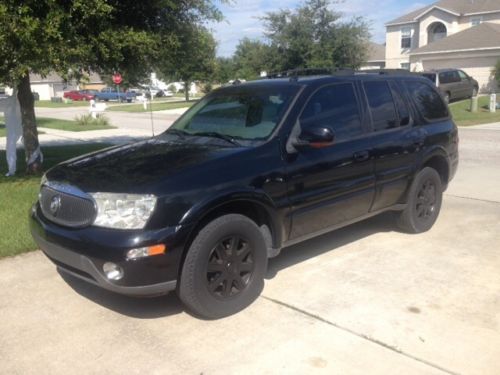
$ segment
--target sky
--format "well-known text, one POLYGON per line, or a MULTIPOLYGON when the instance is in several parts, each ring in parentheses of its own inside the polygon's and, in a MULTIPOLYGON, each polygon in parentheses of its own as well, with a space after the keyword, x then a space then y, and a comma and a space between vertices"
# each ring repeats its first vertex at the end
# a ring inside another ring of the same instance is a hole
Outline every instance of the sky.
MULTIPOLYGON (((226 19, 219 23, 208 25, 213 32, 218 43, 217 55, 227 57, 232 55, 239 40, 245 37, 253 39, 263 39, 263 29, 262 24, 258 18, 268 12, 283 9, 294 9, 300 4, 301 0, 230 0, 229 4, 217 4, 226 19)), ((425 6, 434 2, 433 0, 360 0, 345 0, 332 6, 334 10, 343 13, 345 17, 364 16, 370 23, 373 42, 385 43, 385 23, 406 13, 425 6)))

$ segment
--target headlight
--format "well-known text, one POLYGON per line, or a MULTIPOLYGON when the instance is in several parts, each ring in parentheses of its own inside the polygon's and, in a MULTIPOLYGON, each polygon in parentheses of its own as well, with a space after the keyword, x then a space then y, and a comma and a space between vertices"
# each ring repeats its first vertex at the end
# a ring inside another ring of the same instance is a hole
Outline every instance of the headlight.
POLYGON ((97 207, 97 216, 93 224, 102 227, 122 229, 143 229, 154 210, 157 198, 152 195, 120 194, 108 193, 94 193, 90 195, 95 199, 97 207))

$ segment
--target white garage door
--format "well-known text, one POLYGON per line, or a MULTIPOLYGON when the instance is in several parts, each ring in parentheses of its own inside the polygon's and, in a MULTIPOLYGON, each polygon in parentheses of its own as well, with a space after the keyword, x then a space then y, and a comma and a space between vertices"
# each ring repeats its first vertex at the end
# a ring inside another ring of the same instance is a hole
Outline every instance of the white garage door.
POLYGON ((423 66, 425 70, 436 69, 453 68, 462 69, 469 75, 478 81, 479 87, 481 93, 489 93, 496 89, 496 84, 492 75, 492 71, 498 58, 490 57, 481 57, 479 58, 454 58, 438 60, 423 60, 423 66))

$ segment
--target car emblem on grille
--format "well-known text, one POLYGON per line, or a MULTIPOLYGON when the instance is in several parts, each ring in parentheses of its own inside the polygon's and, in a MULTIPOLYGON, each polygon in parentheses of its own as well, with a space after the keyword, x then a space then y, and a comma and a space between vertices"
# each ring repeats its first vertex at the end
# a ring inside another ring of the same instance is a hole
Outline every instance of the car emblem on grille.
POLYGON ((56 196, 52 197, 50 205, 50 210, 53 215, 56 216, 56 215, 59 210, 61 206, 61 197, 58 195, 54 195, 56 196))

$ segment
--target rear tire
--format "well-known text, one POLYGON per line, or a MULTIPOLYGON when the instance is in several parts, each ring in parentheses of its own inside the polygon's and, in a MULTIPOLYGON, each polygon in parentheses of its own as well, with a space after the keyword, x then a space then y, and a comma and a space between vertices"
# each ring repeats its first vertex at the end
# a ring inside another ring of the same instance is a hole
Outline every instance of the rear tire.
POLYGON ((442 202, 442 196, 443 192, 441 178, 435 169, 428 167, 424 167, 416 176, 410 188, 407 206, 400 214, 398 220, 398 224, 401 229, 409 233, 421 233, 427 231, 432 228, 438 217, 442 202))
POLYGON ((209 319, 219 319, 237 313, 251 304, 260 294, 264 285, 264 278, 267 268, 267 253, 265 240, 258 226, 251 220, 245 216, 237 214, 228 214, 220 217, 210 222, 199 232, 188 250, 182 269, 178 291, 179 297, 188 308, 198 316, 209 319))

